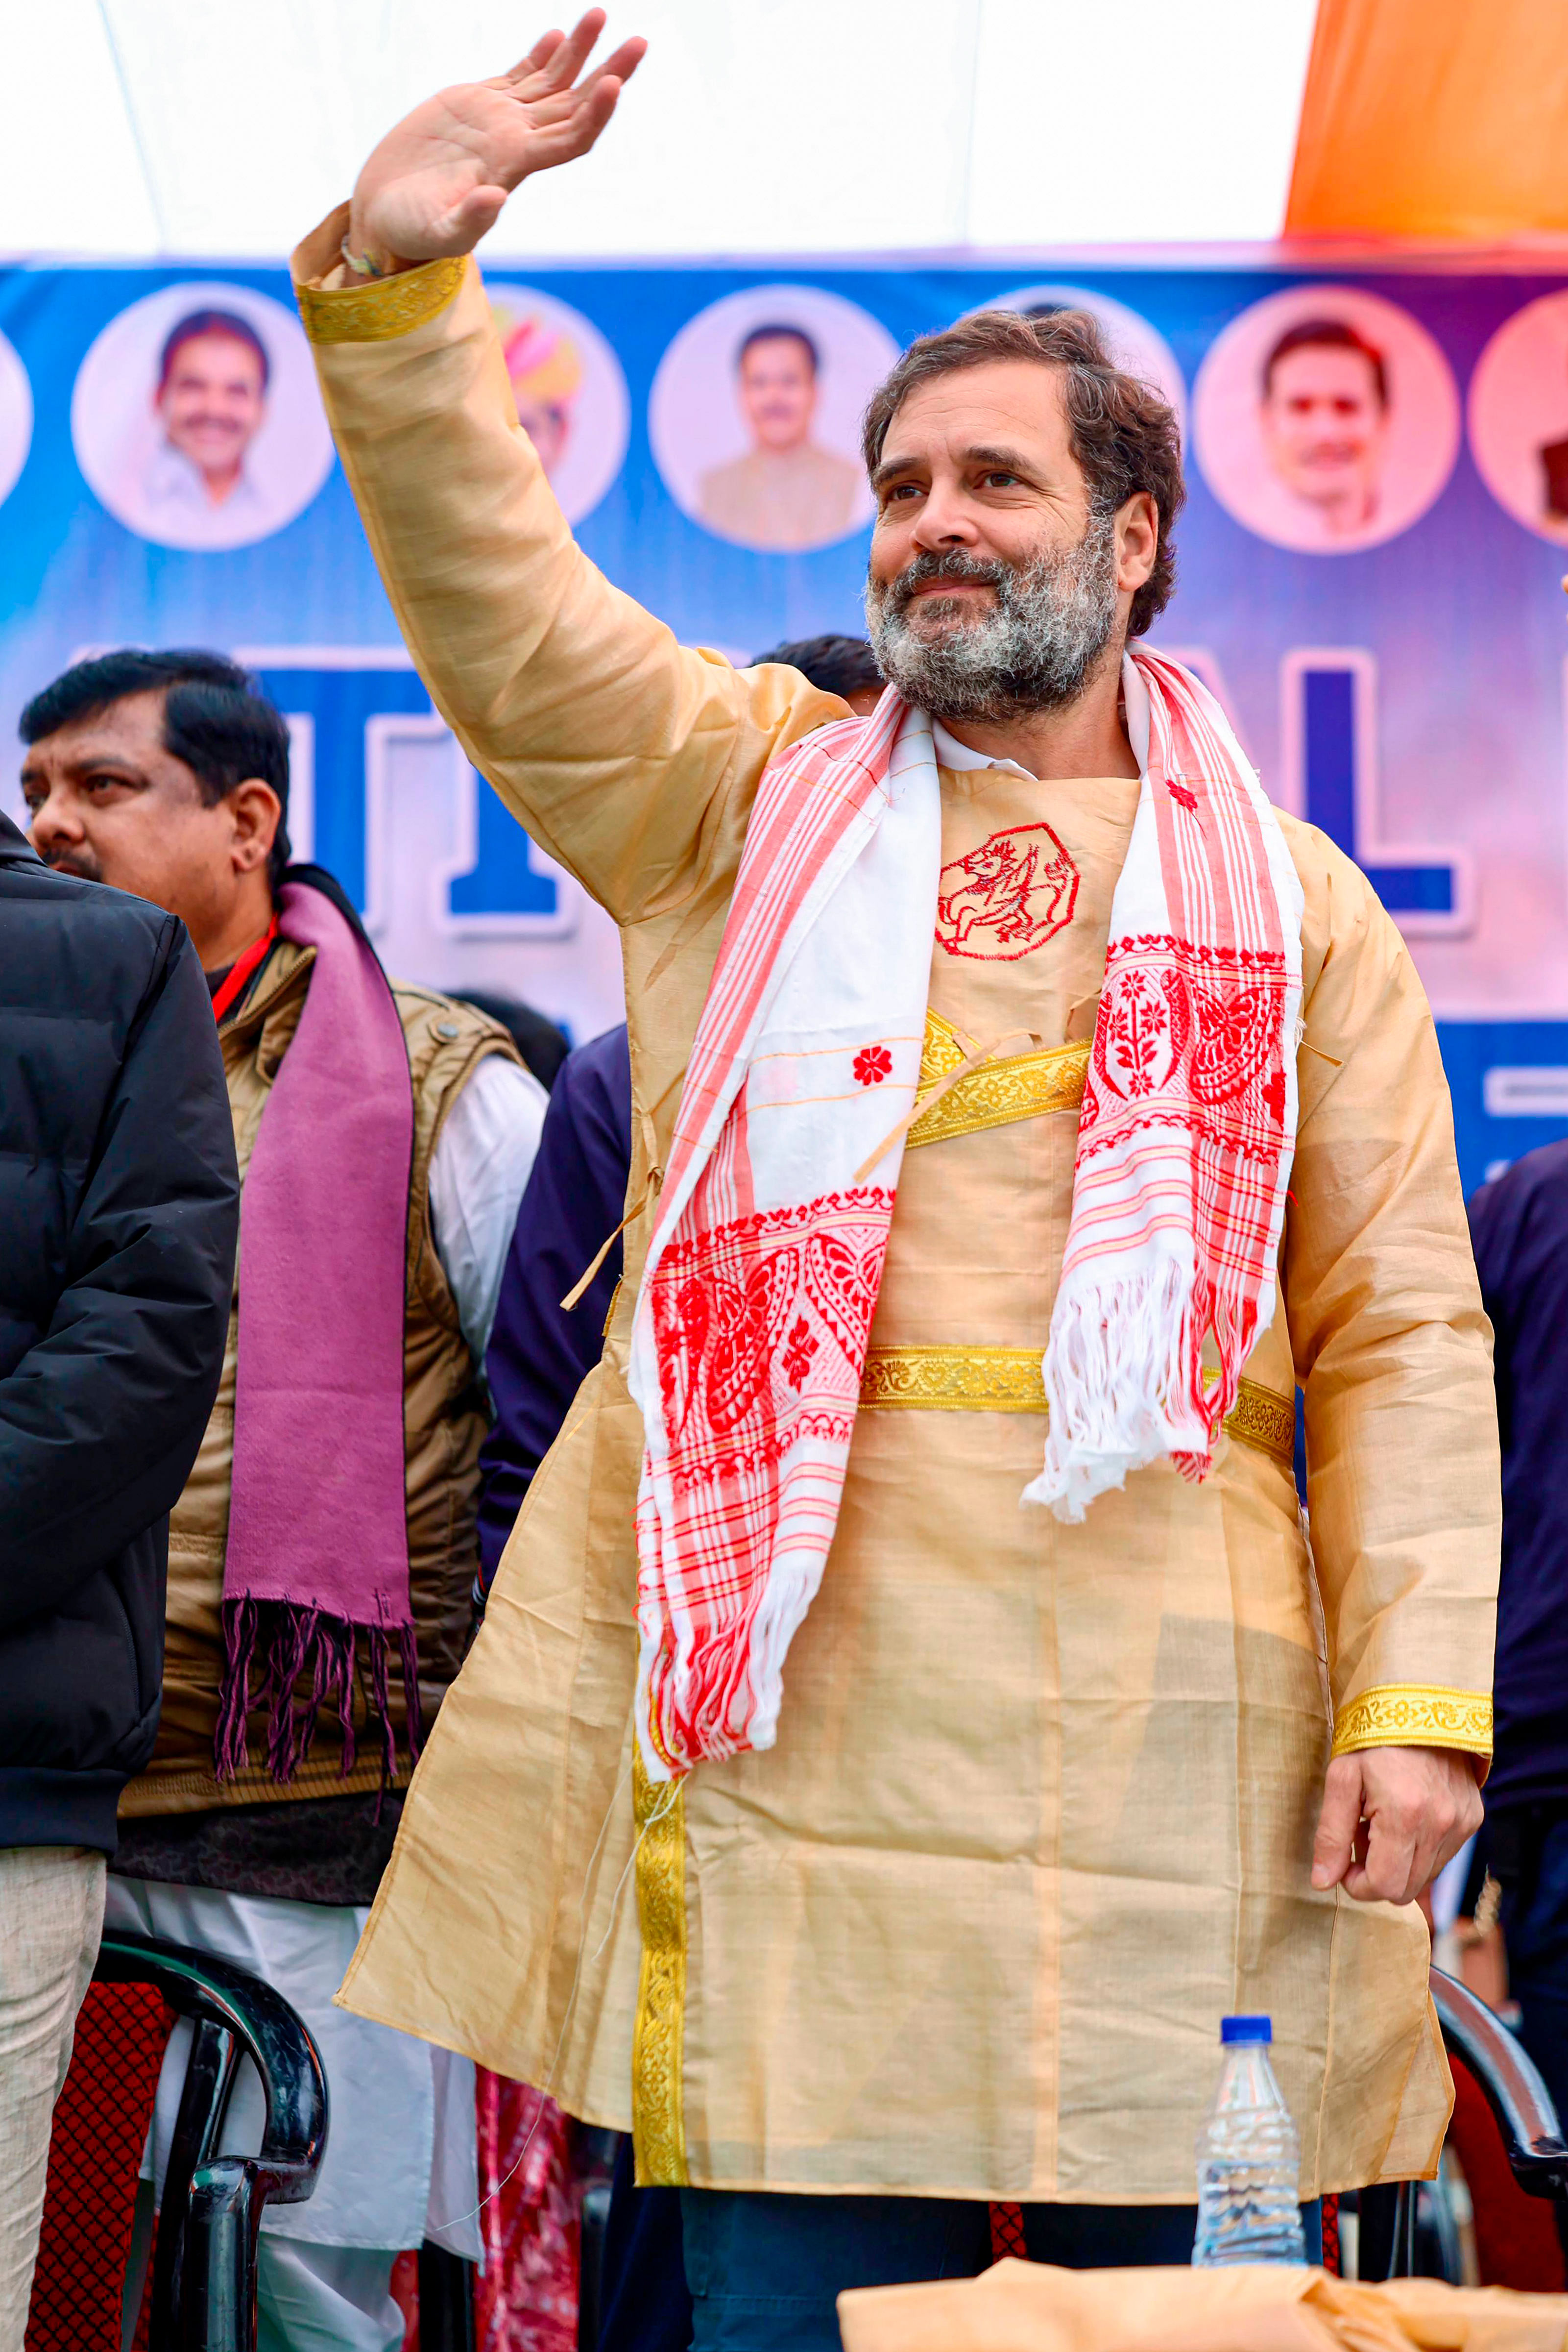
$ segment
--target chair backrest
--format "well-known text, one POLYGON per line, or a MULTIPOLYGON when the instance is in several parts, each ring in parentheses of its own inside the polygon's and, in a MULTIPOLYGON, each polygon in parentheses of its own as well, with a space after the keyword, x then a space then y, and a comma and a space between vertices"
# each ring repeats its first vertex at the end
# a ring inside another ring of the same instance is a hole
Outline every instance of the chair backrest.
MULTIPOLYGON (((187 2352, 254 2352, 256 2338, 256 2241, 266 2203, 302 2201, 312 2194, 325 2152, 328 2125, 327 2084, 320 2057, 303 2021, 274 1989, 229 1962, 153 1938, 109 1931, 102 1939, 89 2003, 107 1987, 114 1995, 102 2011, 110 2034, 128 1989, 157 2001, 161 2016, 177 2013, 192 2020, 193 2039, 165 2174, 151 2285, 150 2340, 187 2352), (240 2057, 249 2056, 261 2080, 267 2114, 260 2154, 250 2159, 216 2153, 240 2057)), ((74 2352, 118 2352, 120 2305, 138 2166, 168 2032, 168 2024, 138 2079, 146 2095, 117 2128, 135 2141, 123 2234, 114 2242, 113 2333, 107 2340, 78 2334, 39 2337, 37 2352, 68 2343, 74 2352)), ((62 2098, 56 2136, 80 2124, 89 2153, 120 2096, 120 2072, 99 2063, 92 2021, 82 2050, 89 2100, 79 2118, 62 2098)), ((65 2266, 113 2267, 106 2252, 89 2256, 78 2241, 65 2266)), ((57 2263, 50 2258, 45 2293, 57 2298, 57 2263)), ((111 2298, 101 2280, 94 2288, 94 2314, 111 2298)))
MULTIPOLYGON (((1513 2176, 1520 2188, 1531 2197, 1568 2202, 1568 2146, 1563 2139, 1556 2112, 1545 2084, 1519 2041, 1478 1995, 1434 1967, 1429 1973, 1431 1996, 1448 2053, 1469 2072, 1492 2114, 1513 2176)), ((1416 2266, 1417 2183, 1400 2183, 1394 2223, 1390 2277, 1410 2276, 1416 2266)))
POLYGON ((1478 1996, 1435 1967, 1429 1973, 1432 1998, 1448 2051, 1461 2060, 1480 2088, 1497 2121, 1515 2179, 1527 2193, 1542 2198, 1568 2201, 1568 2150, 1551 2096, 1542 2079, 1520 2042, 1478 1996))
POLYGON ((174 2012, 153 1983, 91 1983, 77 2020, 69 2069, 55 2110, 39 2243, 26 2339, 26 2352, 120 2352, 124 2280, 131 2244, 140 2164, 174 2012))

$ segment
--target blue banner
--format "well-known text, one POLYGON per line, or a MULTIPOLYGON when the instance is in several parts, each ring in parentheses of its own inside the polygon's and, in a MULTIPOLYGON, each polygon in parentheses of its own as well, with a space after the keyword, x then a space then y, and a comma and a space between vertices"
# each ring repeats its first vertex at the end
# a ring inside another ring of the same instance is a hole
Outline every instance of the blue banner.
MULTIPOLYGON (((1177 530, 1179 591, 1154 641, 1194 663, 1222 695, 1273 797, 1321 826, 1364 866, 1404 931, 1437 1014, 1467 1181, 1568 1129, 1568 610, 1558 585, 1568 547, 1568 279, 1512 269, 1287 269, 1268 268, 832 268, 789 275, 688 268, 492 273, 489 288, 521 415, 588 553, 681 635, 744 660, 782 639, 859 627, 869 508, 856 457, 860 410, 900 346, 986 302, 1094 307, 1123 357, 1178 403, 1187 440, 1190 499, 1177 530)), ((118 643, 208 645, 242 655, 288 716, 295 746, 295 842, 333 868, 364 910, 390 967, 420 980, 522 995, 584 1036, 621 1017, 619 954, 610 923, 509 820, 443 729, 402 651, 327 432, 282 269, 20 268, 0 272, 0 714, 12 735, 22 701, 81 651, 118 643)))

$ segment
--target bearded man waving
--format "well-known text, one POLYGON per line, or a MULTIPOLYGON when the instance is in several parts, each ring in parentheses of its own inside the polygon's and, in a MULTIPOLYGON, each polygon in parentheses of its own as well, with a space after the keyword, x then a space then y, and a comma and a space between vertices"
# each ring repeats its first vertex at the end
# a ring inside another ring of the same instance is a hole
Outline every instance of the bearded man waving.
POLYGON ((877 504, 866 612, 888 691, 864 719, 789 671, 683 649, 579 552, 517 418, 472 248, 518 182, 593 143, 642 46, 583 78, 598 11, 494 82, 445 91, 393 131, 295 266, 329 416, 401 625, 442 713, 532 835, 606 906, 623 930, 636 1118, 625 1270, 604 1355, 530 1492, 473 1653, 436 1725, 345 1999, 549 2090, 577 2116, 634 2130, 640 2178, 679 2185, 698 2345, 832 2344, 838 2288, 984 2266, 989 2200, 1020 2203, 1029 2251, 1068 2262, 1185 2260, 1193 2238, 1193 2135, 1213 2083, 1221 2013, 1266 2010, 1303 2147, 1301 2195, 1433 2170, 1449 2103, 1415 1896, 1479 1820, 1498 1544, 1496 1419, 1443 1077, 1422 988, 1364 877, 1322 836, 1271 809, 1213 698, 1141 640, 1170 595, 1181 457, 1171 412, 1113 364, 1087 317, 987 314, 915 344, 871 404, 864 440, 877 504), (1291 1463, 1298 1384, 1304 1390, 1312 1549, 1303 1540, 1291 1463))

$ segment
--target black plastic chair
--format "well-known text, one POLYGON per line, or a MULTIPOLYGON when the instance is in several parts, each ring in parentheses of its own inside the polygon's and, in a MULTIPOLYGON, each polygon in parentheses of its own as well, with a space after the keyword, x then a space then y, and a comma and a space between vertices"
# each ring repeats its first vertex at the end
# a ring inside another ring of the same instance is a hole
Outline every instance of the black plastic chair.
POLYGON ((174 2011, 193 2021, 193 2040, 164 2182, 152 2266, 149 2335, 152 2352, 255 2352, 256 2337, 256 2239, 265 2205, 306 2201, 315 2189, 328 2139, 328 2090, 320 2057, 304 2022, 275 1990, 232 1963, 159 1939, 110 1931, 104 1935, 95 1974, 99 1980, 153 1984, 174 2011), (253 2158, 215 2154, 241 2056, 250 2057, 264 2086, 267 2117, 260 2154, 253 2158))
MULTIPOLYGON (((1430 1990, 1447 2050, 1469 2070, 1485 2097, 1497 2124, 1514 2179, 1527 2194, 1547 2200, 1568 2202, 1568 2145, 1563 2142, 1558 2116, 1544 2082, 1518 2039, 1477 1994, 1434 1967, 1430 1972, 1430 1990)), ((1391 2277, 1416 2274, 1417 2211, 1420 2183, 1400 2183, 1394 2210, 1391 2277)))

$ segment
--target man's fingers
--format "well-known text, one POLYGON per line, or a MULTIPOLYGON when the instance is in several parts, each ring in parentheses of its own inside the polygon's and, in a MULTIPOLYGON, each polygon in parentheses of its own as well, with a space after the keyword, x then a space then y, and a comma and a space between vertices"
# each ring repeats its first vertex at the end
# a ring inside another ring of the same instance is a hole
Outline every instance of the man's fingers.
POLYGON ((1315 1888, 1327 1889, 1345 1880, 1353 1866, 1355 1836, 1362 1818, 1363 1783, 1361 1771, 1354 1755, 1333 1759, 1328 1769, 1321 1814, 1314 1841, 1312 1883, 1315 1888))
POLYGON ((608 60, 585 80, 582 87, 586 91, 604 79, 614 78, 622 86, 631 78, 646 54, 649 44, 644 37, 631 37, 622 44, 608 60))
POLYGON ((1368 1791, 1367 1807, 1371 1828, 1364 1899, 1384 1899, 1403 1904, 1416 1898, 1479 1825, 1482 1808, 1469 1763, 1425 1751, 1408 1751, 1419 1763, 1406 1763, 1401 1785, 1389 1787, 1390 1770, 1385 1764, 1375 1792, 1368 1791))
POLYGON ((589 10, 555 50, 545 66, 543 77, 546 91, 562 89, 574 83, 604 26, 606 16, 603 9, 595 7, 589 10))
POLYGON ((1425 1883, 1425 1863, 1421 1841, 1414 1824, 1389 1808, 1381 1807, 1370 1818, 1365 1861, 1356 1873, 1354 1885, 1347 1874, 1346 1890, 1359 1900, 1386 1900, 1401 1905, 1412 1899, 1419 1885, 1425 1883))
POLYGON ((530 130, 544 131, 573 119, 612 82, 615 85, 615 97, 641 61, 648 43, 640 37, 626 42, 606 63, 572 88, 523 100, 530 130))
POLYGON ((585 100, 556 123, 539 131, 540 163, 556 164, 580 156, 592 147, 615 110, 622 86, 618 79, 612 78, 597 83, 585 100))
POLYGON ((543 69, 566 37, 560 28, 552 28, 540 36, 532 47, 516 65, 496 79, 498 84, 507 85, 517 83, 543 69))

